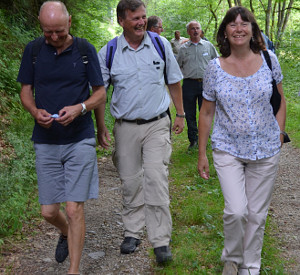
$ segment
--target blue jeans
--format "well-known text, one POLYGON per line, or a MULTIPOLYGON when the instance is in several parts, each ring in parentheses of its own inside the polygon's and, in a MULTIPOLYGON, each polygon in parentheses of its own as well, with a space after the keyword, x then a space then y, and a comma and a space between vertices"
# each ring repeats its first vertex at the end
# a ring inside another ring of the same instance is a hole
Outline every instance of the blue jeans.
POLYGON ((188 130, 188 138, 191 143, 196 142, 198 139, 198 132, 196 116, 196 110, 197 100, 198 102, 198 108, 200 112, 200 110, 202 102, 202 93, 203 89, 202 82, 200 82, 196 80, 188 79, 184 79, 182 88, 183 92, 183 102, 186 119, 187 123, 188 130))

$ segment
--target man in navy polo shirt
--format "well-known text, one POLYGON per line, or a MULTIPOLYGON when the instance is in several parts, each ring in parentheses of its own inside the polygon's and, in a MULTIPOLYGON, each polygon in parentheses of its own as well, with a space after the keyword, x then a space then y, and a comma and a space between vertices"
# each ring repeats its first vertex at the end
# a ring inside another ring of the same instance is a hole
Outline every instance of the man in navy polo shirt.
POLYGON ((91 110, 95 109, 98 128, 104 121, 104 114, 96 110, 100 105, 105 103, 106 95, 96 51, 92 45, 87 42, 87 51, 88 63, 84 64, 77 45, 78 39, 70 35, 71 18, 64 4, 59 1, 47 1, 40 7, 39 20, 46 40, 42 43, 34 65, 32 55, 34 42, 31 42, 26 46, 17 80, 22 84, 20 96, 23 106, 36 119, 32 137, 36 154, 36 166, 39 190, 39 200, 43 217, 50 223, 58 228, 61 233, 57 247, 55 257, 58 262, 63 262, 70 253, 70 261, 69 274, 79 274, 79 266, 84 243, 85 230, 84 211, 84 203, 87 199, 98 198, 98 178, 97 161, 95 147, 96 143, 91 110), (61 202, 66 202, 66 217, 60 209, 61 202), (89 83, 92 87, 93 92, 90 96, 89 83))

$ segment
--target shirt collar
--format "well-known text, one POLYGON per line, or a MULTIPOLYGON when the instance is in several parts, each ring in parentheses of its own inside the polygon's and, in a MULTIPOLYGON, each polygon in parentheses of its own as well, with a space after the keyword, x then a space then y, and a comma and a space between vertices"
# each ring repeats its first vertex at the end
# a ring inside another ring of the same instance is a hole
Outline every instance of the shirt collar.
MULTIPOLYGON (((144 37, 144 38, 139 46, 137 50, 138 50, 144 47, 144 45, 149 46, 150 46, 152 42, 151 43, 151 39, 146 31, 145 30, 144 37)), ((126 49, 127 48, 128 48, 132 49, 129 44, 125 38, 124 33, 122 33, 119 38, 120 42, 120 46, 122 50, 122 51, 126 49)))
MULTIPOLYGON (((193 45, 191 44, 195 45, 195 43, 190 40, 187 42, 185 43, 188 43, 188 47, 189 46, 193 45)), ((200 41, 196 44, 201 44, 202 46, 203 42, 203 39, 200 38, 200 41)))

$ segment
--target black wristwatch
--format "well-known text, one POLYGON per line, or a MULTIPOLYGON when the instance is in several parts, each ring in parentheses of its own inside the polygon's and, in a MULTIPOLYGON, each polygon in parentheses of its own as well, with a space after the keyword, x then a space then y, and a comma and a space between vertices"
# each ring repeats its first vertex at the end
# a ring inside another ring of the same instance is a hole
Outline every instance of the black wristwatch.
POLYGON ((280 131, 280 135, 281 134, 285 137, 287 137, 287 133, 284 131, 280 131))
POLYGON ((284 137, 284 143, 287 143, 291 141, 288 135, 285 131, 280 131, 280 135, 281 133, 284 137))
POLYGON ((176 113, 176 117, 185 118, 185 113, 184 113, 181 115, 176 113))

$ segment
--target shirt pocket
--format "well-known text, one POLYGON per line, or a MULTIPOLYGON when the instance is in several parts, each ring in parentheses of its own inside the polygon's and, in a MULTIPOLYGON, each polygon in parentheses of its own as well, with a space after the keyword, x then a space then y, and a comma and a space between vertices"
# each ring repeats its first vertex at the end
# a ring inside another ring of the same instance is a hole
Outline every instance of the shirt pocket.
POLYGON ((142 78, 146 78, 148 79, 150 84, 161 84, 161 83, 163 79, 165 62, 160 58, 156 58, 152 60, 148 60, 148 62, 141 68, 142 78))
POLYGON ((185 51, 183 54, 183 63, 187 63, 195 61, 195 52, 185 51))
POLYGON ((201 50, 199 53, 199 57, 204 60, 206 60, 206 64, 207 63, 212 59, 210 54, 208 50, 201 50))
POLYGON ((113 66, 111 70, 111 79, 114 86, 116 88, 117 86, 118 90, 121 90, 126 89, 128 86, 128 82, 130 79, 130 82, 133 81, 137 80, 137 70, 131 67, 126 68, 117 66, 113 66))

